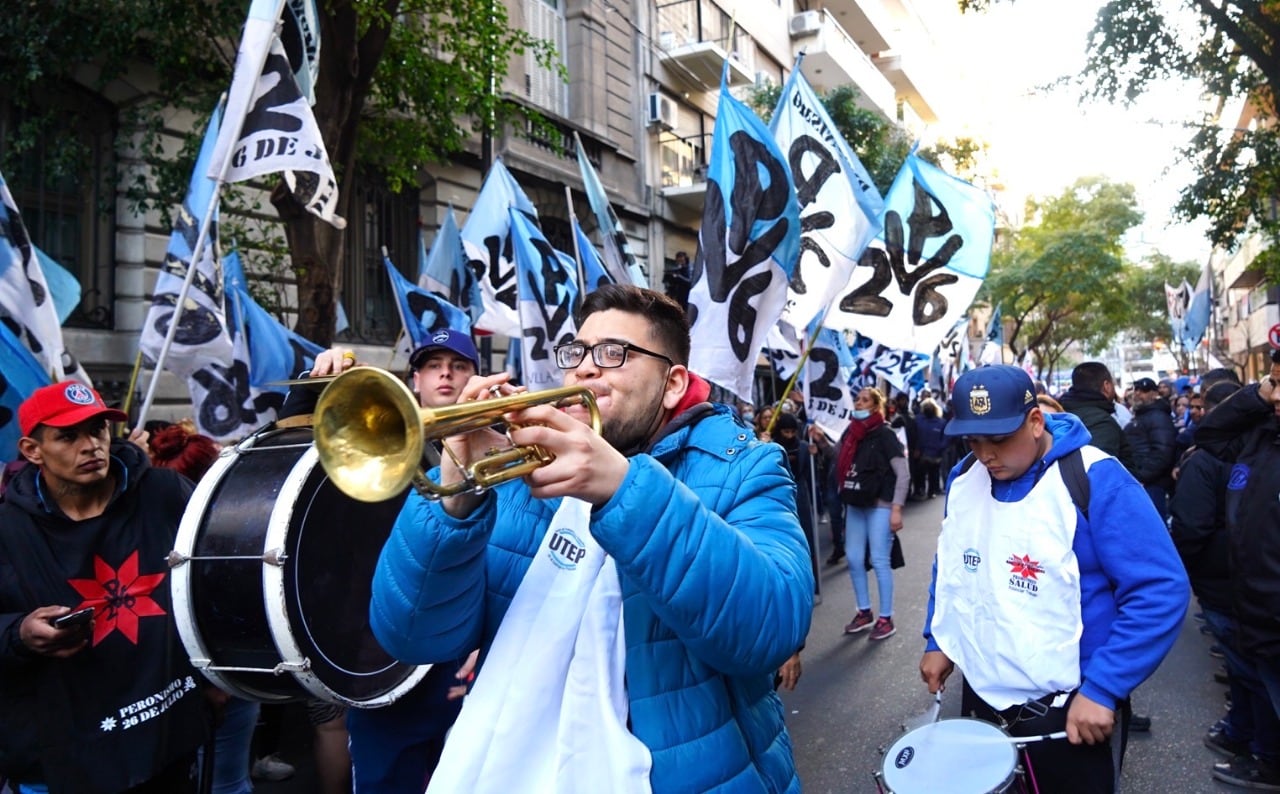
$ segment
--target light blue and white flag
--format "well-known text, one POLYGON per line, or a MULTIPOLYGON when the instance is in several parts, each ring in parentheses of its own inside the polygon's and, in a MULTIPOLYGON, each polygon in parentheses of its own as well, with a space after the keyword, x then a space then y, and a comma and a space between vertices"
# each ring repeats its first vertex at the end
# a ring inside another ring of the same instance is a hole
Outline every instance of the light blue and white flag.
POLYGON ((1192 351, 1199 345, 1207 330, 1210 319, 1212 276, 1210 266, 1206 264, 1195 288, 1191 295, 1191 300, 1184 319, 1183 338, 1183 346, 1185 350, 1192 351))
POLYGON ((418 286, 438 294, 454 305, 463 309, 473 324, 479 319, 484 309, 479 285, 470 267, 452 206, 450 206, 428 252, 425 243, 425 234, 419 233, 419 269, 418 286))
POLYGON ((888 193, 881 234, 863 254, 849 284, 828 311, 826 326, 856 331, 892 349, 931 354, 948 330, 968 309, 988 271, 995 224, 994 207, 988 194, 947 174, 913 153, 908 157, 888 193))
POLYGON ((87 374, 65 348, 56 305, 19 210, 4 178, 0 174, 0 320, 31 354, 53 381, 76 379, 88 385, 92 384, 87 374))
MULTIPOLYGON (((233 340, 232 349, 224 360, 207 362, 187 377, 193 408, 193 417, 198 431, 222 443, 236 442, 276 418, 277 411, 284 402, 284 394, 276 387, 265 389, 252 386, 249 342, 246 327, 246 303, 252 302, 238 251, 232 251, 222 259, 227 308, 227 323, 233 340)), ((296 377, 304 367, 305 361, 286 377, 296 377)))
POLYGON ((64 324, 82 298, 82 288, 78 279, 71 273, 37 247, 33 246, 54 303, 59 322, 64 324))
POLYGON ((389 258, 384 255, 384 264, 396 301, 396 305, 409 341, 409 351, 430 343, 431 338, 437 331, 447 328, 469 334, 471 330, 471 322, 466 313, 437 294, 414 284, 402 275, 389 258))
POLYGON ((929 365, 932 356, 911 351, 893 349, 881 343, 872 340, 870 344, 862 348, 857 354, 857 370, 883 378, 899 390, 907 391, 909 383, 914 376, 929 365))
POLYGON ((212 179, 233 183, 272 173, 281 173, 289 189, 307 210, 340 230, 347 222, 336 214, 339 189, 311 105, 303 94, 294 69, 275 30, 280 11, 279 0, 252 0, 241 40, 225 112, 225 119, 206 173, 212 179))
POLYGON ((969 318, 967 314, 955 323, 940 343, 936 355, 936 360, 940 370, 939 374, 940 382, 949 391, 956 378, 973 366, 968 360, 969 354, 968 332, 969 318))
POLYGON ((520 321, 524 330, 521 341, 522 382, 532 392, 563 385, 563 373, 556 365, 553 351, 556 346, 572 341, 577 330, 572 313, 578 296, 577 276, 570 257, 563 257, 552 248, 535 225, 518 210, 509 210, 518 286, 520 321))
POLYGON ((18 408, 35 390, 51 383, 49 375, 31 353, 9 328, 6 322, 0 321, 0 357, 5 362, 0 371, 0 464, 18 459, 17 440, 22 436, 18 420, 18 408))
POLYGON ((801 331, 826 308, 849 281, 863 251, 879 232, 884 202, 865 168, 838 130, 797 65, 784 86, 771 120, 771 132, 788 161, 801 213, 801 238, 799 259, 789 285, 787 304, 779 321, 801 331))
POLYGON ((1001 306, 997 305, 991 315, 989 319, 986 331, 986 340, 994 343, 1002 347, 1004 344, 1004 332, 1001 306))
POLYGON ((799 210, 788 164, 764 124, 743 104, 734 98, 722 77, 717 119, 715 123, 698 251, 693 266, 689 305, 692 345, 689 368, 741 398, 751 402, 755 365, 769 329, 776 324, 786 301, 786 289, 795 269, 800 243, 799 210))
POLYGON ((512 247, 509 210, 518 209, 536 225, 537 211, 499 157, 492 165, 469 216, 461 231, 461 235, 470 266, 479 276, 483 313, 475 324, 477 330, 518 337, 522 334, 519 317, 515 266, 511 256, 512 247))
MULTIPOLYGON (((152 304, 143 322, 139 344, 145 365, 155 369, 196 247, 201 223, 215 198, 215 182, 207 174, 222 116, 220 109, 215 109, 209 121, 183 203, 175 214, 164 262, 154 288, 152 304)), ((177 330, 161 367, 186 378, 208 363, 227 362, 231 357, 232 341, 227 325, 218 233, 217 210, 215 206, 214 215, 196 272, 184 303, 177 330)))
POLYGON ((571 223, 577 244, 578 253, 581 258, 584 281, 581 291, 583 295, 590 293, 605 284, 615 283, 608 273, 599 255, 582 229, 576 218, 572 216, 571 223))
POLYGON ((577 132, 574 132, 577 158, 584 184, 584 189, 602 237, 605 268, 614 283, 630 283, 640 286, 647 286, 646 278, 630 248, 625 231, 610 203, 603 185, 594 167, 587 157, 577 132))
POLYGON ((313 107, 316 100, 315 91, 319 73, 319 61, 321 46, 320 18, 316 0, 286 0, 283 15, 283 25, 280 35, 301 94, 313 107))
POLYGON ((855 395, 850 391, 849 380, 856 366, 855 358, 845 341, 843 332, 823 327, 817 336, 809 356, 805 374, 806 416, 832 438, 840 438, 850 422, 855 395))

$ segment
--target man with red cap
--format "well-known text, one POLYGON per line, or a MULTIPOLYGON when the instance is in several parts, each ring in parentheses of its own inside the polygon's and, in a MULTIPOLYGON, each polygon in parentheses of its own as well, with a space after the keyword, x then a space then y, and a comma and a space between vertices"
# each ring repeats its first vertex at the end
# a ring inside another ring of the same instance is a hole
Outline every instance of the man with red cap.
POLYGON ((151 468, 144 451, 129 442, 110 438, 109 422, 126 420, 124 413, 107 407, 95 390, 72 380, 38 389, 19 407, 20 453, 30 464, 15 477, 0 504, 0 674, 0 773, 31 790, 85 793, 191 791, 190 765, 206 731, 205 704, 174 625, 166 560, 193 485, 174 471, 151 468), (82 619, 58 620, 74 612, 85 612, 82 619))

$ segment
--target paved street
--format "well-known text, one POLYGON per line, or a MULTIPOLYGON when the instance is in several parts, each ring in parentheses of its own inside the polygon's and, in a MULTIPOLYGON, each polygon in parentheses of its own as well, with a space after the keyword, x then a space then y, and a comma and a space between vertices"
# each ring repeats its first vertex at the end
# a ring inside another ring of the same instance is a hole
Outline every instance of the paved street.
MULTIPOLYGON (((925 712, 932 702, 916 672, 923 642, 920 637, 929 574, 942 508, 941 498, 907 506, 902 538, 907 566, 896 572, 896 636, 875 644, 867 641, 865 633, 846 638, 841 631, 855 609, 846 565, 822 566, 822 603, 815 608, 813 625, 803 657, 804 672, 796 692, 783 695, 804 789, 811 794, 875 792, 872 774, 880 768, 882 750, 901 736, 901 724, 925 712)), ((1200 743, 1205 730, 1221 713, 1225 688, 1211 680, 1218 663, 1206 654, 1209 643, 1189 613, 1178 643, 1157 674, 1140 689, 1135 699, 1139 711, 1152 714, 1154 726, 1150 734, 1135 734, 1130 741, 1123 782, 1123 791, 1145 793, 1234 791, 1210 779, 1211 765, 1218 759, 1200 743)), ((314 780, 308 759, 309 739, 304 722, 295 714, 289 728, 284 757, 300 765, 297 777, 283 783, 258 783, 259 794, 314 792, 314 780)), ((821 528, 822 559, 829 554, 830 537, 825 523, 821 528)), ((943 715, 958 710, 958 697, 944 704, 943 715)), ((932 791, 946 791, 945 781, 932 791)))
MULTIPOLYGON (((870 643, 865 633, 846 638, 841 631, 856 609, 846 565, 822 566, 822 603, 817 606, 803 659, 803 674, 796 692, 783 695, 804 789, 808 794, 875 792, 872 774, 880 768, 882 750, 901 736, 901 724, 926 712, 932 702, 916 671, 924 643, 920 636, 932 559, 942 512, 942 499, 909 504, 904 514, 903 546, 906 566, 896 572, 895 623, 899 633, 883 642, 870 643)), ((1225 688, 1212 680, 1218 662, 1207 655, 1208 641, 1188 612, 1181 636, 1165 663, 1134 697, 1138 711, 1153 715, 1153 732, 1131 736, 1123 777, 1124 792, 1208 792, 1237 790, 1210 780, 1211 764, 1220 759, 1201 744, 1204 732, 1221 714, 1225 688)), ((958 690, 952 700, 944 700, 943 715, 959 713, 958 690)), ((830 534, 822 525, 823 560, 829 554, 830 534)), ((873 607, 879 606, 872 577, 873 607)), ((933 791, 946 791, 945 781, 933 791)))

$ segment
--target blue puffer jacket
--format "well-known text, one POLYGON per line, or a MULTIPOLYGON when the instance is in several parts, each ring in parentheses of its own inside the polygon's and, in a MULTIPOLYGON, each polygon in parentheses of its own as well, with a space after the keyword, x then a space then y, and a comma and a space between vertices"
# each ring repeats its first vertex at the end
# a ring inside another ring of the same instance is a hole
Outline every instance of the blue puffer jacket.
MULTIPOLYGON (((788 792, 800 790, 780 700, 772 689, 772 672, 803 644, 810 624, 814 585, 805 541, 795 513, 795 489, 778 446, 760 443, 725 407, 703 405, 678 416, 648 454, 632 456, 628 475, 611 500, 593 511, 590 530, 603 549, 615 559, 623 593, 627 680, 632 732, 649 748, 652 758, 651 784, 653 792, 788 792)), ((411 494, 384 548, 373 582, 371 624, 380 642, 394 657, 418 664, 454 659, 477 647, 487 650, 559 503, 534 499, 521 481, 495 488, 471 516, 454 520, 437 504, 411 494)))

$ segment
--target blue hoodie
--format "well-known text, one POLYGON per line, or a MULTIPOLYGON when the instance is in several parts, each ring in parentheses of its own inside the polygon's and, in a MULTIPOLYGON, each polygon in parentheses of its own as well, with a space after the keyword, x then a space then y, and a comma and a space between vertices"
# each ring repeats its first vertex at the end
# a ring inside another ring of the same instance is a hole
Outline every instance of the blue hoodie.
MULTIPOLYGON (((1190 595, 1186 574, 1168 532, 1144 489, 1115 458, 1096 461, 1088 470, 1090 493, 1087 518, 1077 509, 1077 525, 1073 543, 1081 574, 1081 612, 1083 631, 1080 641, 1081 693, 1095 702, 1114 707, 1156 670, 1178 636, 1190 595)), ((1015 502, 1026 496, 1053 462, 1090 442, 1090 433, 1072 414, 1045 414, 1045 421, 1054 441, 1049 451, 1022 476, 1012 481, 992 481, 992 496, 1000 502, 1015 502)), ((937 566, 935 557, 924 631, 927 652, 940 650, 931 634, 937 566)), ((948 479, 948 493, 952 482, 961 472, 962 462, 952 469, 948 479)))

